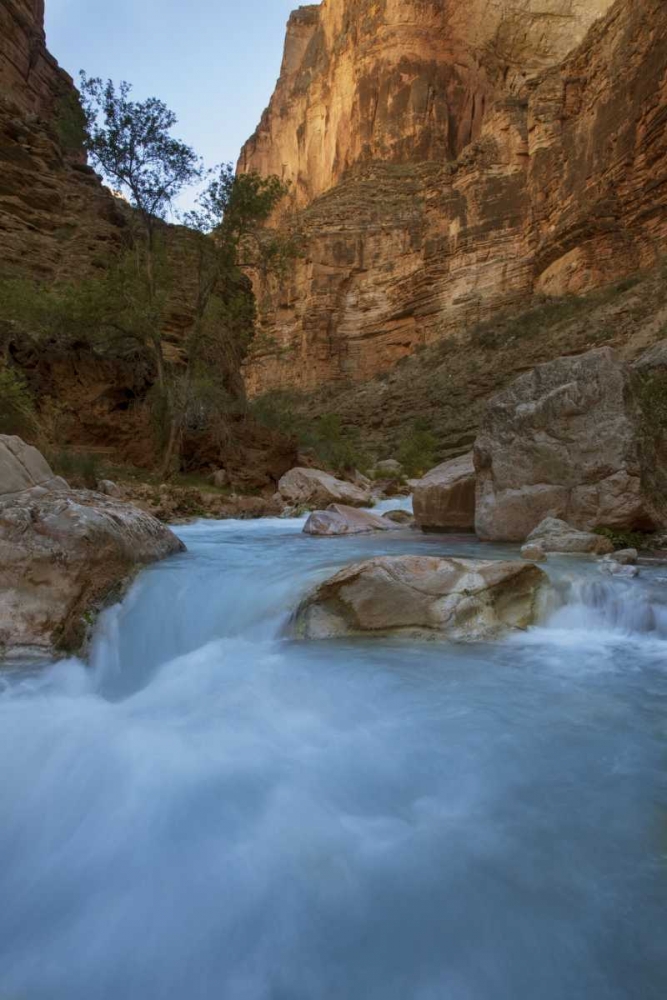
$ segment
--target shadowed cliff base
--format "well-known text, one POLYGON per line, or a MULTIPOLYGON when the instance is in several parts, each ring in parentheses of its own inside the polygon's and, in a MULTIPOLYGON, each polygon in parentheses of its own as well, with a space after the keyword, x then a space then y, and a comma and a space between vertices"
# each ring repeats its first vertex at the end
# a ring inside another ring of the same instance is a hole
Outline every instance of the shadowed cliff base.
POLYGON ((509 384, 516 376, 542 362, 606 345, 615 348, 624 359, 632 360, 648 347, 667 336, 667 259, 654 268, 585 295, 540 300, 522 311, 506 312, 459 335, 424 348, 381 375, 362 383, 347 382, 326 386, 313 393, 280 392, 266 394, 255 401, 255 412, 294 431, 307 431, 314 416, 335 414, 342 427, 353 433, 361 451, 383 458, 395 456, 416 425, 428 430, 435 443, 432 464, 471 450, 484 406, 491 396, 509 384))

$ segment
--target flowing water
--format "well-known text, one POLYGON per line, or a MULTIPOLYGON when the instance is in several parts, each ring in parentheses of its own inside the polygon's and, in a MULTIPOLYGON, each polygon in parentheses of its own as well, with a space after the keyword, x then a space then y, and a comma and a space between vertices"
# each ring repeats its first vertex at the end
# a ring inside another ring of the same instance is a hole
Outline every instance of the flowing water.
POLYGON ((206 522, 178 529, 190 551, 145 571, 122 606, 107 612, 98 630, 91 669, 72 659, 40 670, 4 670, 0 681, 0 1000, 628 1000, 666 1000, 667 980, 667 568, 648 569, 635 581, 607 580, 582 560, 549 562, 565 603, 544 626, 498 643, 468 646, 400 641, 293 642, 285 638, 284 623, 302 593, 341 564, 376 553, 502 554, 468 540, 410 533, 334 539, 305 537, 300 521, 206 522))

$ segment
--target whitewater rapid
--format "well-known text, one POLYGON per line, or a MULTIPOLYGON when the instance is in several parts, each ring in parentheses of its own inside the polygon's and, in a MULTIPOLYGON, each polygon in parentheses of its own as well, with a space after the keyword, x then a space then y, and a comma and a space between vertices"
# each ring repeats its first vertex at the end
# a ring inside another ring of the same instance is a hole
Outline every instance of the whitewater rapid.
POLYGON ((400 641, 294 643, 284 633, 290 612, 309 587, 351 560, 384 552, 506 556, 516 550, 481 546, 469 537, 422 536, 410 530, 342 539, 303 536, 302 521, 265 520, 254 522, 202 522, 178 529, 189 551, 144 571, 123 604, 106 612, 98 626, 90 668, 76 660, 0 672, 0 1000, 608 1000, 663 1000, 667 993, 667 568, 644 569, 639 580, 609 580, 581 559, 549 562, 563 604, 543 626, 498 643, 466 646, 400 641))

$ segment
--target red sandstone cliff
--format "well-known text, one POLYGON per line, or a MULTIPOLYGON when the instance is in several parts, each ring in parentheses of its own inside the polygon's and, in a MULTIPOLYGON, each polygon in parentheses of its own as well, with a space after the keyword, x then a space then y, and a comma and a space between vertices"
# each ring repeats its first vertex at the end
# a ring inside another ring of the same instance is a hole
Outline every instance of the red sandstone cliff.
POLYGON ((667 5, 661 0, 625 0, 589 2, 551 0, 551 4, 494 2, 325 0, 321 7, 302 8, 290 21, 283 73, 257 133, 244 148, 239 168, 278 173, 293 181, 305 251, 287 280, 260 291, 262 337, 246 376, 252 393, 286 385, 309 389, 334 380, 369 378, 425 344, 455 333, 539 292, 558 294, 592 288, 652 263, 667 243, 667 5))

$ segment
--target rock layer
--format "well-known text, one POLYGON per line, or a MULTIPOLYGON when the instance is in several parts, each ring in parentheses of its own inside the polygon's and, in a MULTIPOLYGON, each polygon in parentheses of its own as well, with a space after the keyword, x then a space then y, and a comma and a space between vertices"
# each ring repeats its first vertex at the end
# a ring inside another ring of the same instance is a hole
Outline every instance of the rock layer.
POLYGON ((305 251, 285 279, 261 287, 261 333, 246 375, 251 394, 282 386, 310 390, 327 382, 365 379, 387 369, 421 345, 447 338, 537 294, 561 294, 594 288, 653 263, 667 245, 667 8, 661 0, 618 0, 605 15, 609 3, 487 4, 481 18, 477 4, 331 2, 295 17, 282 78, 259 130, 241 154, 241 168, 278 173, 293 181, 305 251), (374 30, 361 38, 366 17, 374 30))

